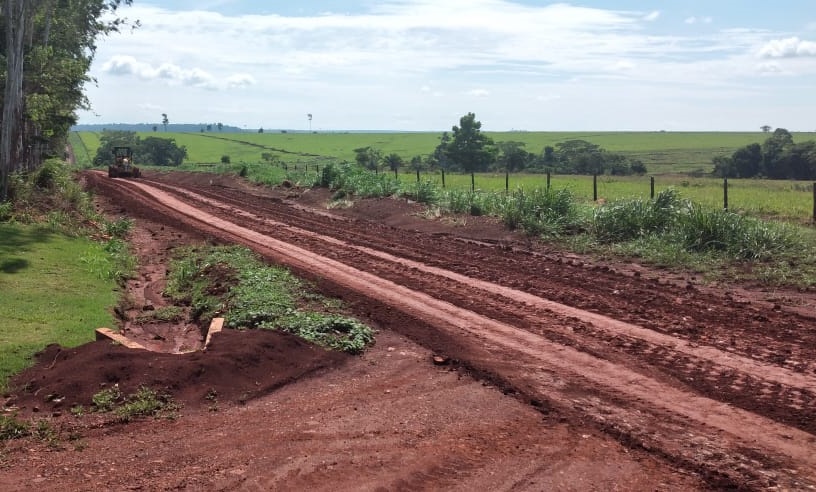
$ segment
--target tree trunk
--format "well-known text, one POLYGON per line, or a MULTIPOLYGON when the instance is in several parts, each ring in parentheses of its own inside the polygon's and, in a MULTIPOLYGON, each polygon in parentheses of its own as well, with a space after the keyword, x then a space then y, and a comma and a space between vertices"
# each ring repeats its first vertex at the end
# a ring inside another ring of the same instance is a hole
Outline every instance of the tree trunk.
POLYGON ((24 41, 27 0, 6 0, 3 13, 6 21, 7 75, 4 93, 2 119, 0 123, 0 201, 6 200, 8 196, 9 175, 16 170, 20 163, 23 147, 23 75, 24 41))

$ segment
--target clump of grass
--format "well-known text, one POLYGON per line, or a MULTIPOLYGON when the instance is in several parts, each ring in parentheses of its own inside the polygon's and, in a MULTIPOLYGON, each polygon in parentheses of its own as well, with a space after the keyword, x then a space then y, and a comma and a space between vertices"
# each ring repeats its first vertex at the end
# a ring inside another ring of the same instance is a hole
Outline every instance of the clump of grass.
POLYGON ((402 192, 403 196, 414 200, 417 202, 427 204, 433 204, 437 202, 438 198, 438 191, 436 185, 432 182, 428 180, 419 181, 408 187, 402 192))
POLYGON ((95 411, 101 412, 105 412, 113 410, 121 398, 121 393, 118 384, 102 390, 92 396, 92 403, 95 411))
POLYGON ((146 386, 142 386, 133 394, 129 395, 121 405, 116 408, 115 412, 121 422, 129 422, 140 417, 148 417, 173 419, 177 417, 177 413, 180 408, 178 404, 174 402, 171 396, 166 394, 160 394, 156 391, 146 386))
POLYGON ((138 324, 147 324, 155 322, 160 322, 175 323, 184 319, 185 313, 183 308, 170 305, 172 306, 164 306, 157 308, 154 310, 141 313, 136 317, 135 322, 138 324))
MULTIPOLYGON (((97 412, 114 412, 120 422, 129 422, 139 417, 175 418, 180 406, 174 402, 170 395, 157 393, 159 392, 146 386, 142 386, 134 393, 123 397, 117 384, 109 388, 104 389, 92 396, 93 409, 97 412)), ((80 407, 74 407, 71 412, 76 416, 81 416, 85 410, 80 407)))
POLYGON ((14 416, 8 415, 0 415, 0 441, 24 438, 31 435, 31 426, 26 422, 18 419, 14 416))
POLYGON ((259 327, 277 329, 291 333, 318 345, 332 349, 352 353, 360 353, 370 344, 374 341, 373 331, 367 326, 356 320, 342 316, 320 313, 295 311, 280 320, 275 324, 262 323, 259 327))
POLYGON ((670 188, 660 192, 654 200, 647 200, 640 198, 616 201, 597 208, 592 219, 591 228, 593 234, 599 241, 609 243, 627 241, 653 234, 666 232, 675 222, 678 216, 687 206, 687 202, 681 200, 676 190, 670 188))
POLYGON ((105 220, 103 226, 105 234, 113 238, 120 239, 125 239, 133 226, 133 220, 125 217, 120 218, 112 221, 105 220))
POLYGON ((781 223, 772 223, 722 210, 705 208, 695 204, 690 204, 678 218, 677 225, 673 235, 688 251, 702 252, 713 251, 721 252, 734 259, 751 260, 767 259, 790 251, 800 245, 800 239, 792 227, 781 223))
POLYGON ((505 225, 511 230, 522 229, 529 235, 544 236, 558 236, 570 228, 577 227, 577 207, 571 192, 565 189, 559 190, 552 189, 548 190, 536 189, 529 191, 519 188, 506 197, 500 208, 500 215, 505 225))

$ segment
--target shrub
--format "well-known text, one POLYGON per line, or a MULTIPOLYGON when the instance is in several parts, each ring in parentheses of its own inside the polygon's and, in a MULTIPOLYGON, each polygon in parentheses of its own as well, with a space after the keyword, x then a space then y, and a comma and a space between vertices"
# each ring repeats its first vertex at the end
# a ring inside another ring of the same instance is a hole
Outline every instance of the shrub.
POLYGON ((220 161, 223 164, 230 164, 231 160, 229 155, 222 155, 220 161))

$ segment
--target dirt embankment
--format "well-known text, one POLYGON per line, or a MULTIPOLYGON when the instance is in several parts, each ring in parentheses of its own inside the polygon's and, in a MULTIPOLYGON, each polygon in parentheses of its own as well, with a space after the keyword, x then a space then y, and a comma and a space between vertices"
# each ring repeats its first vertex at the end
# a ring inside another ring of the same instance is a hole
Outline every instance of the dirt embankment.
MULTIPOLYGON (((816 322, 812 296, 800 293, 770 294, 700 286, 694 280, 630 265, 603 264, 537 246, 487 219, 430 220, 413 215, 418 206, 391 200, 366 201, 349 210, 326 211, 321 191, 272 192, 223 177, 198 175, 152 175, 141 181, 112 180, 90 173, 87 181, 123 213, 137 218, 143 277, 131 284, 133 311, 159 303, 164 254, 171 245, 200 240, 241 243, 313 280, 325 293, 344 298, 352 311, 381 330, 377 346, 360 358, 322 354, 285 338, 250 342, 264 349, 250 353, 244 343, 215 345, 213 352, 184 355, 149 354, 142 362, 123 362, 124 354, 98 346, 57 353, 52 347, 28 378, 49 394, 64 392, 69 377, 54 383, 52 372, 94 365, 87 385, 145 382, 176 389, 189 413, 174 423, 148 423, 90 432, 85 451, 49 452, 24 474, 0 474, 0 485, 21 488, 31 480, 63 485, 73 483, 57 466, 98 462, 87 449, 106 450, 121 441, 145 473, 117 480, 104 467, 120 470, 128 455, 118 453, 90 476, 102 486, 120 486, 130 479, 145 486, 318 488, 402 488, 581 489, 649 489, 805 487, 816 483, 814 404, 816 392, 816 322), (211 416, 212 398, 204 398, 220 376, 222 407, 211 416), (432 353, 451 360, 450 366, 433 366, 432 353), (145 434, 135 443, 126 439, 136 426, 145 434), (101 350, 96 357, 80 363, 90 350, 101 350), (237 390, 228 393, 231 377, 237 390)), ((171 352, 184 344, 167 333, 129 332, 171 352)), ((11 464, 23 465, 25 452, 11 451, 11 464)))

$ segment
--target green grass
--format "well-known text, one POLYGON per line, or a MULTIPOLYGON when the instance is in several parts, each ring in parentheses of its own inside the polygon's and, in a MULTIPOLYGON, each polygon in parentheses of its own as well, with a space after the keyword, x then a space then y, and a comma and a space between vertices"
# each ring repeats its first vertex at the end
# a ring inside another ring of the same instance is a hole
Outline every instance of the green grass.
MULTIPOLYGON (((93 155, 89 153, 85 140, 90 140, 94 134, 90 132, 84 132, 81 134, 78 132, 70 132, 68 136, 69 145, 72 147, 76 163, 79 168, 86 168, 92 166, 93 155)), ((94 148, 98 148, 98 144, 94 148)))
MULTIPOLYGON (((728 202, 730 210, 753 216, 804 224, 811 222, 813 210, 812 182, 785 180, 728 179, 728 202)), ((723 208, 723 180, 718 178, 696 178, 673 175, 655 176, 655 193, 671 188, 677 189, 681 196, 707 206, 718 208, 723 208)), ((597 182, 598 198, 605 202, 634 197, 650 197, 650 176, 599 176, 597 182)), ((556 189, 566 188, 572 192, 576 200, 586 203, 593 202, 592 176, 554 175, 551 179, 551 188, 556 189)), ((539 174, 510 174, 510 190, 521 188, 528 190, 546 187, 546 176, 539 174)), ((505 191, 505 178, 504 174, 476 174, 476 188, 487 191, 505 191)), ((470 189, 470 175, 445 174, 446 187, 450 189, 470 189)), ((422 176, 441 187, 441 174, 435 173, 422 176)), ((415 175, 406 174, 401 176, 402 181, 415 182, 415 175)))
POLYGON ((114 321, 109 309, 117 300, 116 281, 106 274, 113 268, 109 253, 105 252, 105 245, 81 238, 70 238, 36 225, 0 224, 0 312, 3 316, 0 332, 0 388, 6 389, 9 376, 32 364, 32 355, 51 343, 59 343, 64 346, 71 347, 93 340, 95 328, 112 325, 114 321))
POLYGON ((329 304, 321 297, 308 291, 302 282, 285 269, 265 265, 248 249, 240 247, 209 247, 205 248, 182 248, 176 251, 168 270, 166 293, 177 302, 190 305, 194 320, 207 323, 214 317, 223 316, 228 327, 241 329, 252 328, 274 329, 288 332, 327 348, 354 353, 360 352, 373 341, 373 331, 358 321, 335 313, 326 313, 303 308, 306 303, 318 304, 324 308, 329 304))

